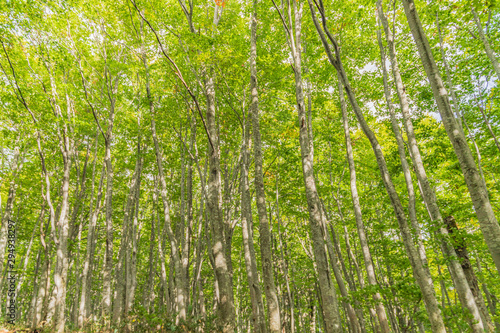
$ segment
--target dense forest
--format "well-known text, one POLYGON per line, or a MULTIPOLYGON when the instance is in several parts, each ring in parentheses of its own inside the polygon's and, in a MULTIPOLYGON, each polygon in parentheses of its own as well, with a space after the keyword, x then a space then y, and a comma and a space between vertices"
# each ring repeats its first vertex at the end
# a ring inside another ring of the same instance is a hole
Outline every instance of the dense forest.
POLYGON ((0 213, 0 327, 41 332, 347 332, 351 333, 458 332, 500 332, 500 91, 500 3, 491 0, 43 0, 1 0, 0 5, 0 213))

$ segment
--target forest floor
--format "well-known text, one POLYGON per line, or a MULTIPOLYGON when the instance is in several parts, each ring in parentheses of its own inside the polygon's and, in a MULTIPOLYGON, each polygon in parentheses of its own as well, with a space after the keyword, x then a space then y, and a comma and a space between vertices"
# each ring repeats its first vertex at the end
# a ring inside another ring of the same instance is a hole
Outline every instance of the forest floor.
POLYGON ((28 328, 8 328, 1 326, 0 327, 0 333, 22 333, 20 332, 27 333, 41 333, 44 332, 38 329, 33 330, 28 328))

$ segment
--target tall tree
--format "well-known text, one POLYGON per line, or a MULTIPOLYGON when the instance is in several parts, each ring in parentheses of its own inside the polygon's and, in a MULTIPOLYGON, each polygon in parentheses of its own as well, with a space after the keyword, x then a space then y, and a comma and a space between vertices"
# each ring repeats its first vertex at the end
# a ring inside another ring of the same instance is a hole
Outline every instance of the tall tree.
POLYGON ((276 333, 281 332, 281 324, 279 304, 275 284, 271 245, 271 237, 266 205, 266 199, 263 176, 263 167, 262 144, 260 128, 259 107, 259 98, 257 74, 257 17, 258 1, 254 0, 252 5, 250 51, 250 94, 251 101, 250 105, 253 135, 254 161, 255 166, 254 175, 254 182, 259 223, 260 245, 262 262, 263 282, 266 299, 267 310, 269 319, 269 328, 271 333, 276 333))
POLYGON ((465 136, 461 130, 454 116, 451 108, 447 91, 442 81, 440 73, 433 56, 428 40, 421 23, 413 0, 403 0, 404 10, 424 68, 431 86, 444 126, 455 151, 477 215, 485 241, 488 247, 498 272, 500 275, 500 226, 496 218, 488 196, 488 191, 480 176, 470 149, 467 143, 465 136))
POLYGON ((314 173, 314 163, 311 148, 311 139, 308 129, 308 121, 306 112, 302 76, 302 53, 301 38, 303 5, 292 1, 293 5, 287 0, 288 24, 284 15, 283 16, 284 8, 280 11, 278 7, 275 5, 276 10, 278 11, 285 31, 288 44, 292 55, 293 63, 292 68, 294 73, 295 83, 295 94, 299 125, 299 139, 301 150, 301 156, 302 168, 308 206, 309 222, 315 262, 317 269, 321 299, 322 311, 326 332, 341 332, 340 315, 336 293, 329 267, 328 258, 325 249, 325 237, 329 237, 325 233, 325 216, 323 215, 321 203, 317 189, 314 173))

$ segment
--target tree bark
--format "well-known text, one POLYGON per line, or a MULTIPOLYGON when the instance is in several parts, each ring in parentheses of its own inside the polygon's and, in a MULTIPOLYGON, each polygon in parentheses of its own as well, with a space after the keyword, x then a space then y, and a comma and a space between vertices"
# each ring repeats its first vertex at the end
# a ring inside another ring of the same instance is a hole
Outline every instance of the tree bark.
POLYGON ((130 255, 130 245, 134 240, 132 231, 133 227, 131 222, 133 219, 134 208, 137 199, 136 194, 139 189, 141 179, 143 158, 140 151, 140 139, 139 137, 137 156, 134 173, 133 174, 129 186, 129 192, 125 206, 124 213, 120 245, 117 263, 115 267, 115 287, 113 303, 113 316, 112 320, 114 324, 119 324, 125 311, 124 310, 126 306, 126 296, 129 292, 129 279, 127 270, 129 269, 130 263, 128 259, 130 255))
POLYGON ((251 101, 250 109, 252 117, 254 156, 255 170, 254 181, 259 224, 260 243, 263 277, 263 282, 266 298, 266 302, 269 321, 269 328, 271 333, 281 333, 281 325, 280 312, 273 272, 271 244, 271 235, 269 229, 269 223, 267 215, 266 201, 263 174, 263 165, 262 148, 260 128, 258 86, 256 61, 257 55, 257 12, 258 4, 257 0, 253 0, 251 23, 250 67, 251 78, 250 79, 251 101))
POLYGON ((315 263, 317 268, 321 306, 325 327, 325 333, 342 332, 341 321, 337 298, 334 285, 329 267, 325 241, 324 226, 326 225, 325 218, 322 213, 322 208, 316 185, 313 157, 310 150, 310 140, 308 128, 308 121, 305 106, 301 65, 301 49, 302 5, 295 2, 297 1, 288 1, 288 9, 289 21, 292 22, 291 16, 292 6, 289 2, 293 2, 294 26, 285 27, 286 31, 289 31, 288 38, 294 64, 293 68, 295 76, 295 93, 297 105, 299 128, 299 137, 301 153, 301 158, 304 182, 306 193, 309 216, 309 220, 315 263))
POLYGON ((480 39, 483 44, 486 53, 492 64, 495 71, 497 75, 497 78, 500 79, 500 65, 497 59, 483 30, 481 22, 479 17, 475 9, 472 9, 473 17, 474 15, 474 20, 478 29, 478 34, 480 39))
POLYGON ((463 129, 459 107, 458 99, 455 93, 453 86, 451 72, 448 63, 446 59, 446 55, 443 46, 443 40, 439 23, 439 15, 437 11, 436 16, 436 26, 437 26, 440 43, 440 50, 442 58, 442 61, 444 65, 446 73, 446 77, 449 91, 452 98, 455 115, 456 119, 461 130, 463 131, 463 129))
POLYGON ((250 145, 250 124, 246 117, 243 118, 243 125, 242 159, 240 179, 241 201, 241 214, 242 230, 244 254, 246 270, 251 301, 252 312, 251 319, 253 331, 263 333, 267 331, 263 307, 263 303, 258 274, 254 247, 253 242, 253 226, 251 206, 251 200, 248 176, 248 170, 250 162, 248 146, 250 145))
MULTIPOLYGON (((475 326, 474 322, 481 322, 480 314, 466 280, 462 269, 457 259, 456 253, 449 241, 448 232, 444 226, 434 190, 430 186, 423 163, 418 145, 416 139, 410 114, 408 101, 400 73, 392 33, 389 28, 387 20, 383 12, 381 1, 379 0, 377 4, 380 19, 384 27, 390 56, 391 64, 399 98, 409 145, 410 153, 422 192, 422 196, 430 213, 432 219, 437 227, 438 235, 442 252, 450 260, 448 265, 455 286, 460 298, 462 305, 472 314, 471 326, 475 326)), ((395 117, 391 115, 395 132, 400 132, 395 121, 395 117)), ((404 156, 404 143, 400 142, 401 148, 404 156)), ((425 257, 425 250, 421 251, 425 257)), ((427 268, 427 273, 430 277, 430 273, 427 268)), ((385 73, 385 61, 383 65, 385 73)), ((426 258, 422 260, 426 264, 426 258)), ((411 182, 411 175, 408 180, 411 182)), ((389 111, 394 114, 393 110, 389 111)), ((398 141, 402 141, 401 137, 398 141)))
MULTIPOLYGON (((89 317, 90 313, 90 296, 92 271, 94 260, 96 241, 96 230, 97 222, 101 207, 101 202, 103 186, 105 174, 105 163, 103 165, 100 177, 95 206, 94 209, 92 203, 94 195, 95 159, 94 161, 92 186, 91 190, 92 194, 89 210, 90 210, 90 220, 87 233, 86 258, 83 265, 82 278, 82 286, 79 306, 78 327, 82 328, 89 317)), ((97 149, 97 139, 96 141, 96 151, 97 149)))
MULTIPOLYGON (((62 333, 65 328, 65 315, 66 305, 67 283, 69 265, 68 250, 69 226, 68 220, 69 208, 69 194, 71 163, 71 157, 74 147, 73 140, 69 138, 70 132, 61 111, 57 97, 55 82, 52 76, 50 76, 52 95, 50 99, 55 114, 58 119, 58 128, 59 146, 63 161, 63 175, 61 191, 62 195, 59 214, 59 219, 57 223, 58 241, 56 245, 57 259, 54 274, 54 284, 56 289, 55 302, 55 317, 54 328, 58 333, 62 333)), ((67 112, 67 117, 71 120, 72 105, 67 94, 66 94, 67 112)))
POLYGON ((464 238, 459 231, 455 220, 453 216, 449 216, 444 219, 444 222, 452 240, 454 241, 454 247, 457 255, 461 260, 461 266, 469 286, 481 315, 482 320, 485 325, 485 330, 488 332, 494 332, 495 328, 492 321, 480 290, 477 278, 475 274, 470 261, 466 243, 464 238))
MULTIPOLYGON (((339 76, 338 86, 341 108, 346 146, 346 153, 349 167, 350 177, 350 188, 357 229, 363 256, 369 284, 374 287, 378 286, 374 267, 363 220, 356 181, 356 173, 348 120, 347 115, 347 107, 345 102, 342 84, 339 76)), ((389 333, 390 329, 384 305, 382 303, 382 298, 379 292, 375 292, 373 295, 377 316, 382 332, 389 333)))
MULTIPOLYGON (((125 303, 123 316, 126 318, 133 307, 134 303, 136 287, 137 287, 137 258, 138 244, 142 227, 142 223, 143 217, 139 218, 139 212, 141 177, 139 177, 138 184, 136 185, 135 200, 135 209, 131 234, 132 241, 128 252, 127 271, 127 287, 125 297, 125 303)), ((142 153, 140 157, 141 170, 142 170, 143 160, 142 153)), ((132 328, 129 322, 128 330, 132 332, 132 328)))
POLYGON ((231 258, 227 256, 227 243, 226 234, 231 231, 225 226, 223 219, 221 203, 221 179, 220 156, 218 133, 216 122, 215 99, 215 89, 213 80, 213 76, 209 74, 205 84, 207 103, 206 121, 209 135, 212 145, 209 144, 209 170, 207 207, 212 228, 213 234, 213 242, 211 250, 213 254, 220 296, 218 309, 221 328, 224 333, 230 333, 234 332, 235 326, 235 316, 234 299, 232 285, 232 278, 230 270, 230 262, 231 258))
MULTIPOLYGON (((113 167, 111 159, 111 146, 113 139, 113 130, 115 115, 115 111, 116 95, 114 94, 109 96, 110 105, 107 124, 107 128, 105 136, 105 153, 106 175, 106 191, 105 200, 106 210, 105 208, 106 230, 105 259, 103 270, 103 291, 102 295, 103 299, 102 313, 103 317, 107 318, 107 325, 109 328, 111 313, 111 305, 112 288, 111 284, 112 280, 113 258, 113 236, 114 232, 113 223, 113 205, 113 180, 114 176, 113 171, 113 167)), ((116 93, 116 88, 118 84, 119 75, 114 78, 114 89, 110 88, 116 93)))
MULTIPOLYGON (((167 196, 167 190, 162 161, 162 153, 159 144, 156 131, 156 124, 154 119, 155 107, 154 109, 153 99, 150 88, 149 73, 149 69, 143 46, 143 53, 142 58, 146 73, 146 90, 149 103, 151 122, 151 128, 153 140, 155 148, 156 161, 158 172, 158 178, 160 185, 160 193, 163 205, 163 210, 165 222, 164 226, 164 230, 167 234, 171 248, 171 259, 173 260, 175 273, 174 282, 176 290, 177 320, 186 320, 187 311, 186 309, 187 295, 184 286, 186 278, 185 271, 182 267, 181 256, 178 243, 173 230, 170 215, 170 207, 167 196)), ((166 272, 164 262, 165 258, 162 244, 162 240, 159 240, 160 252, 160 260, 162 263, 162 279, 164 282, 164 288, 168 289, 166 285, 166 272)))
POLYGON ((283 253, 283 248, 286 248, 286 244, 282 237, 281 226, 281 221, 279 201, 279 180, 277 177, 276 184, 276 216, 278 224, 278 237, 280 252, 281 261, 283 262, 283 273, 285 281, 286 288, 288 301, 290 306, 290 320, 288 320, 290 323, 290 332, 295 333, 295 326, 294 309, 295 311, 293 296, 293 292, 290 286, 290 277, 288 269, 288 264, 283 253))
POLYGON ((500 275, 500 226, 495 216, 488 197, 488 192, 486 186, 482 181, 476 166, 470 149, 463 133, 460 129, 453 115, 450 105, 447 92, 443 84, 440 73, 435 61, 428 41, 422 26, 413 0, 403 0, 404 10, 424 68, 432 88, 435 99, 445 128, 456 154, 475 209, 482 233, 496 266, 497 270, 500 275))
POLYGON ((408 256, 417 282, 423 295, 424 300, 434 332, 446 332, 440 309, 434 292, 432 279, 426 275, 422 262, 413 242, 411 232, 401 203, 389 173, 382 149, 376 137, 369 127, 361 111, 351 87, 341 61, 338 44, 327 28, 325 15, 322 0, 319 1, 319 9, 323 23, 324 33, 317 19, 312 1, 308 0, 314 24, 322 42, 328 58, 337 71, 348 97, 353 110, 364 133, 369 140, 375 154, 384 185, 389 196, 396 215, 406 251, 408 256), (335 55, 332 53, 325 31, 334 47, 335 55))
MULTIPOLYGON (((328 255, 330 259, 331 267, 338 285, 341 296, 345 299, 342 302, 348 319, 348 323, 349 331, 356 333, 361 332, 361 327, 359 322, 355 311, 349 299, 349 294, 342 276, 341 268, 340 270, 339 265, 339 259, 336 255, 333 243, 328 230, 324 230, 325 234, 327 234, 327 249, 328 255)), ((326 211, 323 204, 322 204, 325 215, 326 215, 326 211)), ((336 242, 336 236, 333 241, 336 242)))

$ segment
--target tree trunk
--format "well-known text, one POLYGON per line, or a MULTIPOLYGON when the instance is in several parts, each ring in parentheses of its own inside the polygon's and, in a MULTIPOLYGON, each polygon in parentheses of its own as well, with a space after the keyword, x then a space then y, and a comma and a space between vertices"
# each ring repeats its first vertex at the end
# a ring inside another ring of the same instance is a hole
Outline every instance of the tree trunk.
POLYGON ((484 46, 487 55, 490 60, 497 75, 497 78, 500 79, 500 65, 498 61, 495 56, 494 52, 491 47, 489 42, 483 30, 482 25, 480 21, 480 19, 477 13, 474 9, 472 9, 473 17, 474 15, 474 20, 478 29, 478 34, 480 39, 484 46))
POLYGON ((297 105, 299 128, 299 137, 301 153, 301 158, 304 182, 306 193, 309 216, 309 220, 315 263, 317 268, 321 306, 325 327, 325 333, 342 332, 341 321, 337 298, 329 267, 327 254, 325 250, 325 236, 323 226, 326 225, 322 211, 322 207, 316 186, 316 182, 314 174, 313 159, 310 150, 310 140, 308 128, 308 121, 305 106, 301 65, 302 58, 301 53, 302 4, 297 4, 296 1, 288 1, 288 9, 289 21, 292 22, 291 14, 292 8, 291 2, 293 2, 294 26, 285 27, 286 31, 290 31, 288 35, 288 39, 293 59, 294 64, 293 68, 295 76, 295 93, 297 105))
POLYGON ((115 286, 115 290, 113 302, 113 316, 112 320, 114 324, 119 324, 126 305, 126 296, 129 292, 128 285, 129 281, 127 269, 130 268, 130 262, 127 262, 131 252, 130 244, 134 241, 133 234, 133 226, 131 222, 133 220, 134 206, 136 205, 137 193, 140 188, 143 158, 140 149, 140 137, 139 137, 135 169, 131 179, 126 205, 124 211, 123 224, 121 236, 121 240, 117 264, 115 268, 116 277, 115 286))
POLYGON ((248 176, 248 169, 250 162, 248 147, 250 144, 250 125, 246 116, 243 121, 243 132, 242 157, 240 181, 241 197, 241 214, 242 230, 244 254, 246 270, 251 301, 252 312, 251 319, 253 331, 263 333, 267 331, 263 307, 263 303, 258 274, 254 247, 253 242, 253 226, 251 206, 251 200, 248 176))
MULTIPOLYGON (((365 232, 365 228, 362 216, 361 208, 356 181, 356 172, 354 162, 354 158, 350 135, 349 125, 347 115, 347 107, 345 102, 342 84, 339 77, 338 84, 344 131, 346 146, 346 153, 349 166, 350 178, 350 188, 357 229, 363 256, 369 284, 374 287, 378 286, 370 250, 367 237, 365 232)), ((382 302, 382 298, 379 292, 374 292, 373 297, 375 302, 375 306, 378 319, 382 332, 389 333, 390 330, 385 308, 382 302)))
POLYGON ((454 241, 454 247, 457 255, 461 261, 461 265, 469 286, 481 315, 482 320, 485 325, 485 330, 488 332, 494 332, 495 328, 490 316, 479 287, 477 278, 475 274, 470 261, 466 242, 462 235, 460 235, 456 222, 453 216, 449 216, 444 219, 444 222, 452 240, 454 241))
POLYGON ((50 280, 51 262, 50 255, 52 246, 52 242, 50 240, 47 245, 47 239, 46 235, 48 231, 48 228, 51 223, 50 215, 45 230, 41 229, 40 232, 40 237, 41 243, 43 250, 44 256, 44 260, 42 266, 42 270, 40 276, 40 280, 37 292, 32 322, 31 324, 32 328, 37 328, 40 323, 44 320, 47 308, 47 299, 49 294, 50 286, 50 280))
MULTIPOLYGON (((78 321, 78 327, 82 328, 90 315, 90 301, 91 281, 96 242, 96 230, 97 222, 101 207, 101 202, 103 186, 105 174, 105 162, 103 165, 100 177, 95 206, 95 208, 93 208, 95 174, 95 164, 96 160, 94 158, 94 162, 92 175, 93 175, 91 191, 91 199, 89 207, 90 213, 89 211, 90 219, 87 234, 86 256, 83 264, 81 296, 80 297, 78 321)), ((96 143, 94 156, 97 156, 97 139, 96 143)))
MULTIPOLYGON (((395 52, 394 40, 382 8, 381 1, 379 0, 377 4, 379 15, 384 27, 394 76, 401 107, 411 155, 418 181, 421 187, 423 197, 432 219, 438 228, 440 244, 443 253, 449 260, 449 267, 457 292, 464 307, 469 310, 472 315, 471 326, 474 326, 476 321, 481 321, 480 314, 461 268, 458 261, 454 250, 448 239, 448 232, 444 226, 437 202, 435 193, 430 186, 422 160, 416 139, 410 114, 408 101, 399 70, 398 62, 395 52)), ((399 129, 395 120, 394 111, 390 109, 394 131, 399 133, 399 129)), ((401 149, 404 156, 404 148, 402 138, 399 138, 401 149)), ((425 249, 420 251, 425 257, 425 249)), ((383 66, 385 71, 385 56, 383 66)), ((426 258, 422 260, 426 265, 426 258)), ((427 273, 430 277, 430 273, 427 268, 427 273)), ((407 158, 402 156, 402 161, 407 158)), ((411 175, 408 180, 411 182, 411 175)))
MULTIPOLYGON (((446 55, 443 46, 443 40, 439 23, 439 14, 437 11, 436 16, 436 26, 437 26, 440 43, 440 50, 442 58, 442 61, 444 65, 446 73, 446 77, 449 91, 452 98, 455 115, 456 119, 461 130, 463 131, 463 125, 462 127, 461 117, 459 109, 459 105, 458 100, 453 87, 451 72, 448 63, 446 59, 446 55)), ((391 49, 394 50, 394 47, 391 49)), ((383 19, 385 19, 385 15, 383 19)), ((389 44, 389 39, 388 42, 389 44)))
POLYGON ((270 333, 281 333, 281 323, 279 306, 274 279, 271 249, 271 237, 269 229, 269 222, 267 216, 266 202, 263 175, 263 165, 262 148, 260 128, 259 111, 258 86, 256 61, 257 55, 257 0, 254 0, 251 21, 250 69, 251 75, 250 81, 251 99, 251 103, 250 108, 252 116, 255 168, 255 176, 254 180, 259 224, 260 244, 264 287, 269 323, 270 333))
MULTIPOLYGON (((105 153, 106 175, 106 192, 105 199, 106 211, 105 209, 106 229, 105 262, 103 269, 103 289, 102 298, 103 296, 102 316, 106 318, 111 318, 111 288, 113 261, 113 232, 114 234, 112 217, 113 211, 112 203, 113 189, 113 167, 111 159, 111 145, 113 138, 113 125, 115 116, 114 109, 115 99, 111 99, 109 112, 108 125, 105 137, 105 153)), ((107 325, 108 328, 110 323, 108 319, 107 325)))
POLYGON ((157 215, 158 233, 158 255, 160 259, 160 280, 161 284, 160 303, 161 308, 163 309, 163 305, 166 304, 166 313, 172 313, 169 291, 167 272, 165 260, 164 246, 165 240, 166 230, 165 221, 163 227, 160 227, 160 220, 161 222, 160 213, 160 209, 158 201, 158 192, 160 192, 157 179, 155 176, 155 190, 153 193, 153 201, 156 208, 157 215))
POLYGON ((403 0, 404 9, 413 37, 415 41, 426 73, 432 87, 433 93, 446 131, 455 151, 476 212, 483 236, 495 263, 495 264, 500 275, 500 227, 495 216, 489 200, 487 188, 481 179, 477 169, 471 152, 464 135, 460 129, 453 115, 450 105, 447 92, 444 86, 427 38, 423 29, 413 0, 403 0))
POLYGON ((207 207, 213 232, 213 237, 212 252, 214 257, 215 271, 219 288, 220 297, 218 310, 221 327, 224 333, 234 333, 235 317, 234 299, 232 287, 232 276, 229 268, 231 258, 227 256, 227 246, 225 236, 230 230, 224 225, 221 204, 221 180, 220 157, 218 134, 216 122, 215 101, 215 89, 212 75, 209 74, 206 80, 206 91, 207 105, 206 120, 211 144, 209 144, 209 164, 210 171, 208 181, 208 190, 207 207))
MULTIPOLYGON (((132 236, 131 234, 132 241, 131 246, 128 253, 129 257, 127 264, 127 288, 125 296, 124 318, 127 318, 128 314, 133 307, 135 297, 135 293, 137 284, 137 257, 138 243, 140 239, 140 234, 142 227, 142 216, 139 222, 139 200, 140 194, 141 178, 139 178, 139 183, 136 188, 135 209, 132 228, 132 236)), ((143 158, 141 154, 141 168, 142 170, 143 158)), ((129 323, 129 331, 131 331, 131 327, 129 323)))
MULTIPOLYGON (((348 271, 344 261, 337 236, 334 229, 330 223, 330 228, 334 246, 336 254, 339 259, 344 276, 347 281, 349 288, 352 292, 356 292, 357 290, 353 275, 348 271)), ((366 332, 363 311, 357 299, 354 299, 355 311, 356 313, 360 331, 362 333, 366 332)), ((339 193, 337 193, 337 197, 333 196, 337 204, 338 213, 339 213, 341 221, 344 226, 345 235, 346 239, 346 248, 349 258, 351 253, 347 231, 345 227, 345 222, 341 207, 341 204, 339 198, 339 193)), ((330 182, 333 188, 333 182, 332 177, 330 171, 330 182)), ((329 143, 330 151, 331 149, 331 144, 329 143)), ((330 165, 331 163, 331 155, 330 157, 330 165)), ((355 264, 357 265, 357 261, 355 264)), ((343 172, 342 175, 343 178, 343 172)))
POLYGON ((144 305, 147 313, 152 313, 154 310, 154 277, 156 272, 156 268, 155 253, 154 248, 156 239, 155 230, 155 225, 154 210, 151 216, 151 225, 149 242, 148 271, 148 276, 146 286, 143 292, 143 299, 145 303, 144 305))
MULTIPOLYGON (((187 296, 184 286, 186 278, 185 272, 182 268, 181 255, 179 249, 178 243, 173 230, 170 215, 170 206, 167 197, 167 190, 162 161, 162 156, 156 132, 156 124, 154 118, 154 113, 155 113, 152 94, 151 93, 149 79, 149 70, 144 52, 142 58, 146 73, 146 91, 149 102, 151 122, 151 128, 153 140, 155 148, 156 162, 158 170, 158 175, 160 186, 160 192, 163 205, 163 210, 165 222, 164 227, 170 242, 171 250, 171 260, 173 260, 175 272, 174 282, 177 292, 176 299, 177 311, 178 315, 177 320, 186 320, 186 308, 187 296)), ((164 264, 164 253, 160 253, 162 265, 162 278, 166 283, 164 274, 166 274, 164 264)), ((159 240, 160 252, 163 252, 163 248, 161 245, 162 240, 159 240)))
MULTIPOLYGON (((60 205, 59 218, 57 225, 58 237, 58 242, 56 243, 57 253, 57 259, 54 274, 54 284, 56 289, 55 308, 55 319, 54 328, 58 333, 62 333, 65 328, 65 315, 66 305, 67 283, 69 263, 68 252, 69 222, 68 224, 69 202, 69 192, 71 164, 71 157, 74 146, 72 141, 69 136, 70 132, 66 124, 57 101, 56 87, 51 75, 52 96, 51 101, 57 117, 60 122, 58 127, 59 145, 63 160, 62 196, 60 205)), ((68 112, 67 117, 71 120, 71 104, 66 94, 68 112)))
POLYGON ((375 154, 384 185, 389 196, 398 221, 399 226, 407 254, 409 258, 414 274, 416 280, 422 293, 434 332, 446 332, 444 324, 434 291, 432 279, 426 275, 422 262, 413 242, 411 232, 401 203, 389 173, 381 147, 376 137, 369 127, 361 111, 351 87, 341 61, 337 42, 326 27, 326 19, 321 0, 320 1, 320 12, 325 32, 322 29, 317 20, 313 3, 309 0, 309 5, 314 23, 325 49, 328 59, 337 71, 348 97, 353 110, 364 133, 369 140, 375 154), (325 35, 326 31, 329 40, 334 44, 335 56, 332 52, 325 35))
POLYGON ((283 263, 283 272, 286 286, 288 301, 290 305, 290 332, 295 333, 295 328, 294 307, 293 292, 290 286, 290 281, 289 283, 290 278, 288 270, 288 265, 285 258, 283 254, 283 248, 286 248, 286 244, 283 240, 281 229, 281 221, 279 203, 279 191, 278 186, 279 182, 277 177, 276 184, 276 211, 278 226, 278 237, 280 252, 281 260, 283 263))
MULTIPOLYGON (((493 317, 498 319, 497 315, 496 302, 493 298, 495 296, 491 294, 486 284, 482 282, 482 288, 488 302, 488 307, 493 317)), ((477 253, 476 255, 476 264, 478 271, 480 277, 483 273, 479 255, 477 253)), ((500 320, 496 319, 495 321, 496 333, 500 332, 500 320)))

